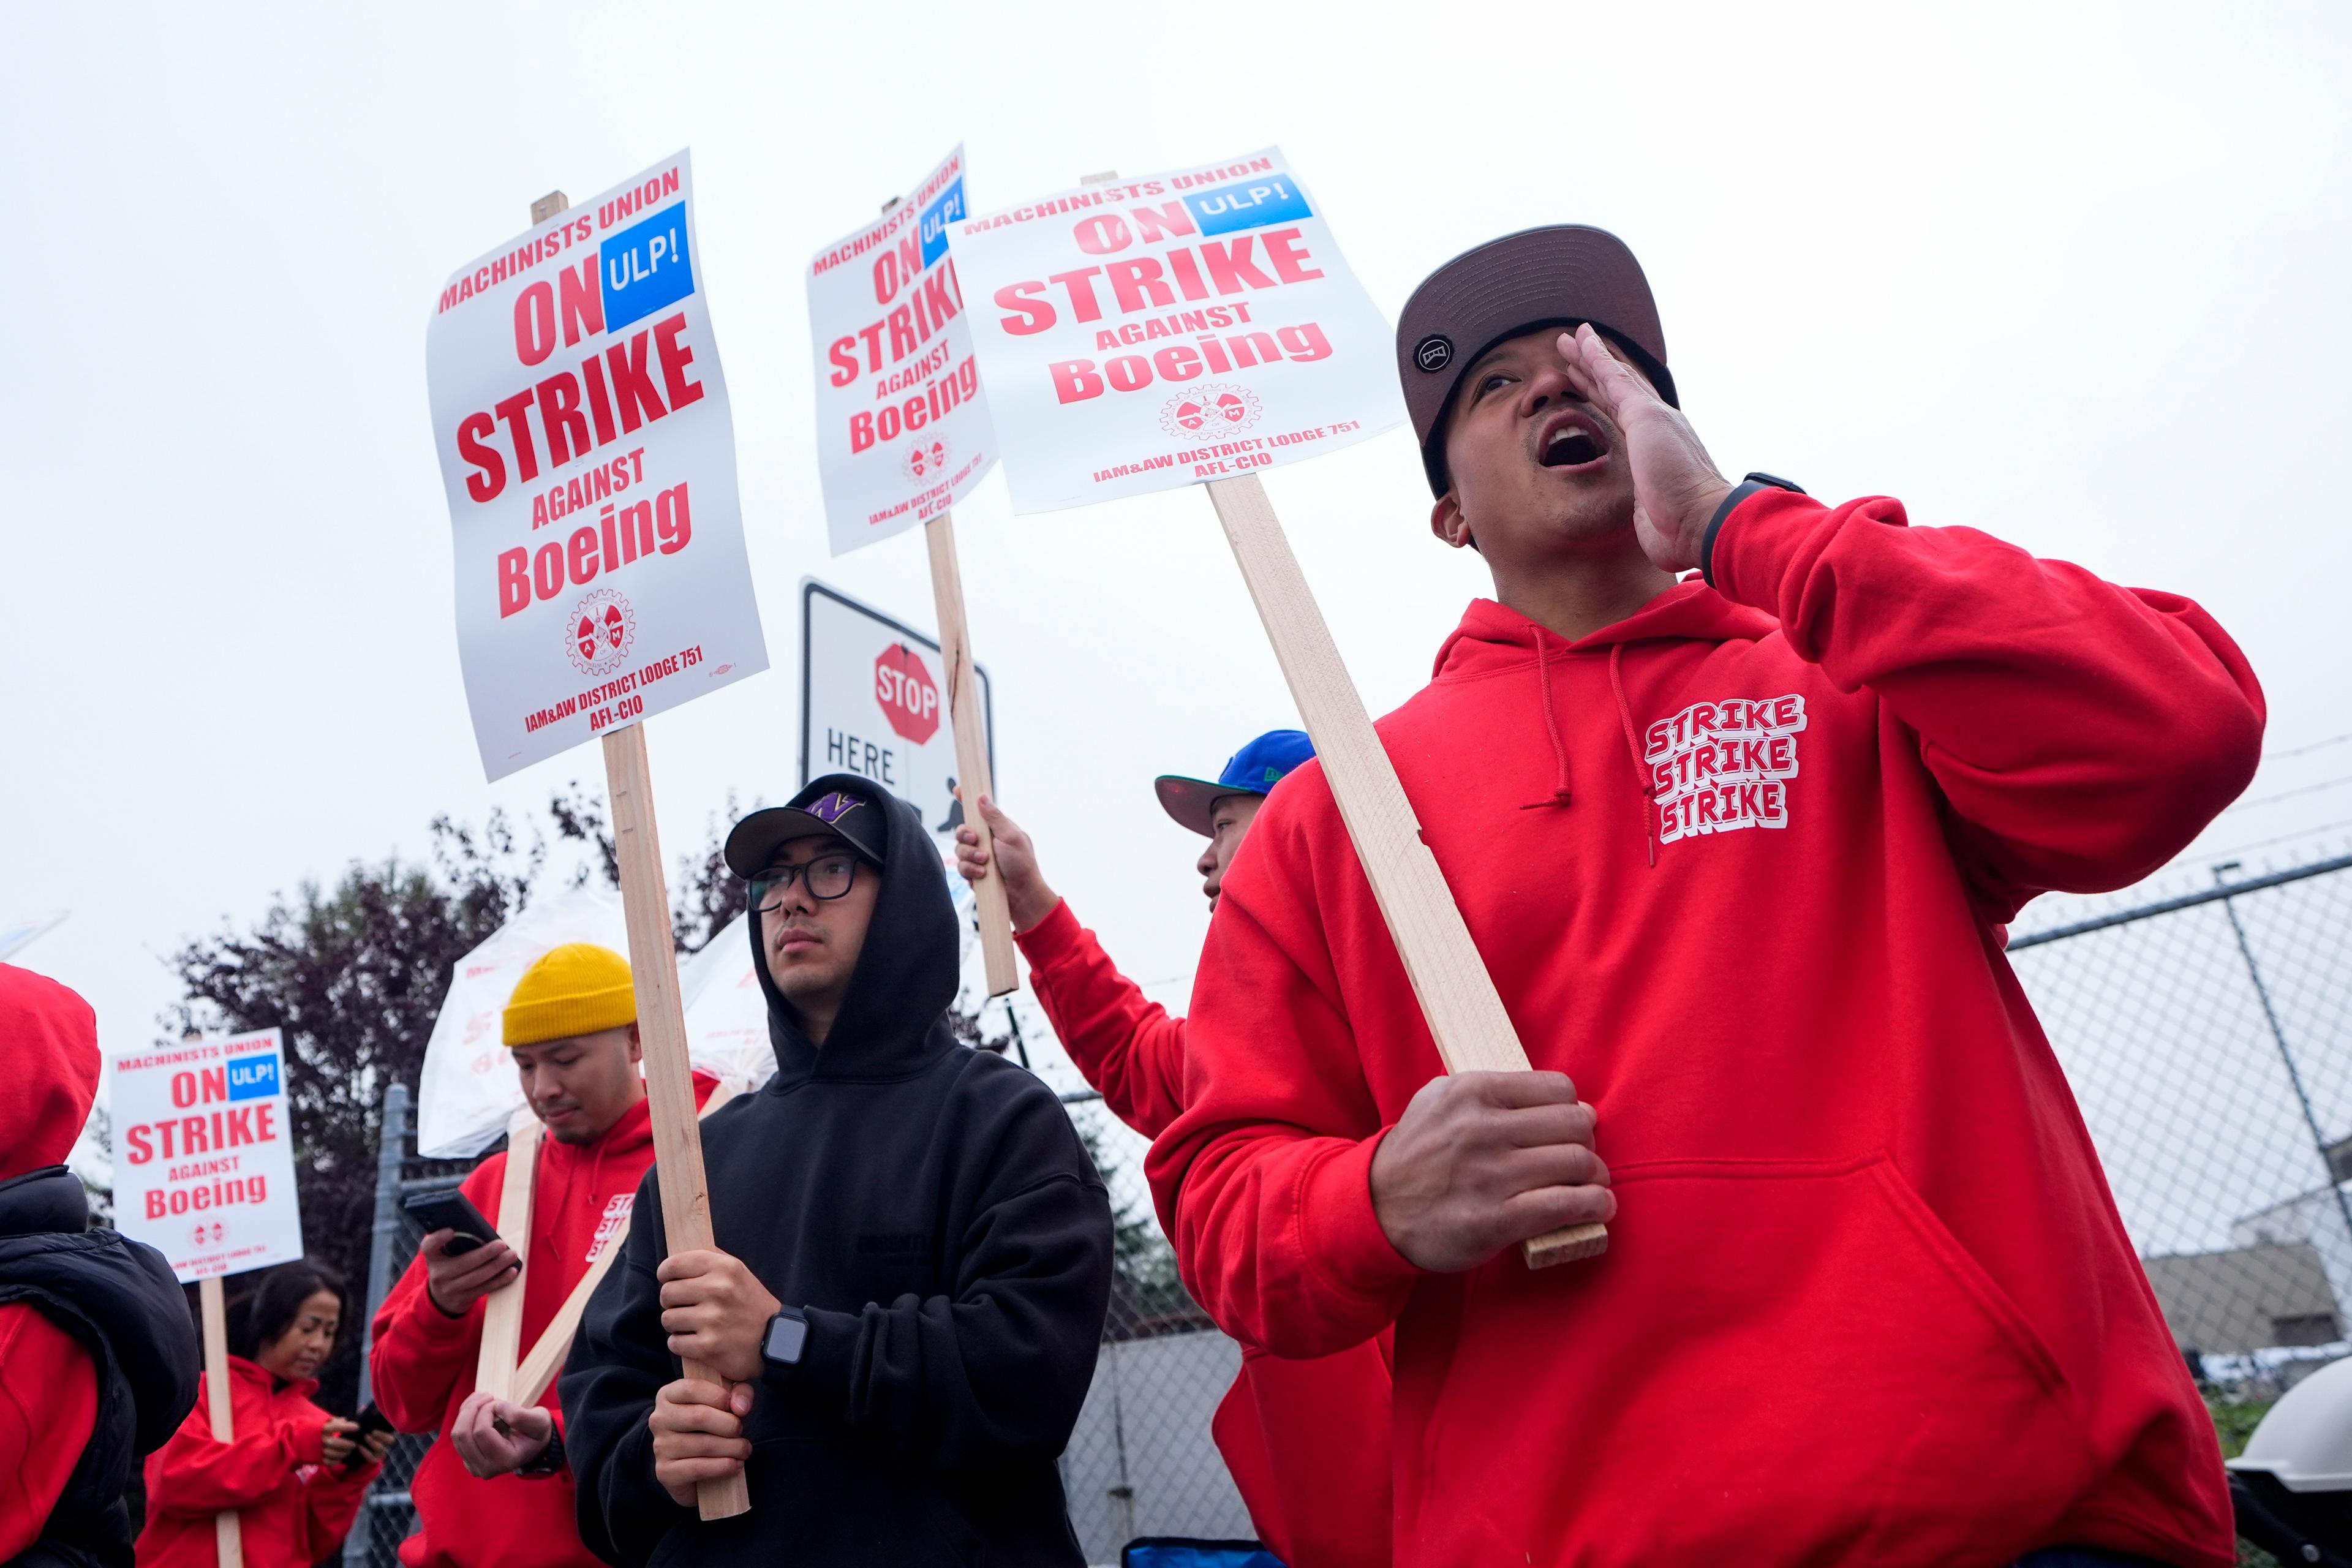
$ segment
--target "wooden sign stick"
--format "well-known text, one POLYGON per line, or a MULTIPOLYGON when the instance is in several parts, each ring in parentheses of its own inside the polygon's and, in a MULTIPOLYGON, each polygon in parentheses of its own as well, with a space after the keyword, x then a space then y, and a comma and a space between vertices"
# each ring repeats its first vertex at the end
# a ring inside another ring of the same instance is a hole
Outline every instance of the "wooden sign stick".
MULTIPOLYGON (((667 1242, 670 1254, 715 1247, 695 1103, 666 884, 655 820, 643 724, 634 723, 604 735, 604 745, 626 927, 667 1242)), ((706 1521, 732 1517, 751 1509, 746 1476, 740 1472, 732 1477, 697 1483, 699 1516, 706 1521)), ((726 1385, 723 1375, 698 1362, 684 1361, 683 1376, 726 1385)))
MULTIPOLYGON (((992 855, 992 833, 976 804, 982 794, 993 795, 985 725, 971 655, 951 510, 926 522, 926 538, 958 768, 957 783, 964 807, 963 820, 976 833, 982 852, 989 857, 986 870, 975 888, 976 913, 989 996, 1004 995, 1018 989, 1019 978, 1006 890, 992 855)), ((886 215, 904 198, 893 196, 880 209, 886 215)))
MULTIPOLYGON (((975 831, 984 855, 992 850, 992 835, 976 803, 983 794, 992 796, 992 783, 984 720, 971 647, 951 511, 927 521, 925 530, 954 739, 964 822, 975 831)), ((992 853, 985 874, 975 888, 978 923, 989 995, 1003 995, 1018 989, 1019 979, 1006 890, 992 853)))
MULTIPOLYGON (((200 1280, 198 1289, 209 1420, 213 1438, 225 1444, 233 1438, 232 1398, 226 1346, 223 1281, 215 1275, 200 1280)), ((215 1515, 216 1550, 219 1568, 243 1568, 240 1514, 235 1510, 223 1510, 215 1515)))
POLYGON ((488 1296, 478 1357, 476 1389, 511 1401, 519 1356, 524 1297, 530 1261, 529 1252, 532 1205, 541 1124, 528 1104, 511 1117, 497 1225, 499 1236, 515 1250, 520 1266, 514 1279, 488 1296))
MULTIPOLYGON (((629 1217, 623 1215, 587 1269, 551 1318, 516 1372, 511 1402, 527 1406, 537 1405, 561 1371, 587 1304, 615 1261, 630 1233, 629 1217)), ((734 1092, 724 1081, 715 1088, 698 1113, 705 1121, 731 1099, 734 1092)))
MULTIPOLYGON (((634 722, 604 734, 603 743, 644 1065, 667 1247, 672 1253, 714 1247, 707 1181, 698 1133, 667 889, 655 818, 643 725, 634 722)), ((750 1511, 747 1478, 741 1474, 697 1483, 698 1515, 707 1521, 750 1511)), ((568 198, 559 189, 530 204, 533 226, 569 207, 568 198)), ((685 1361, 683 1376, 725 1385, 725 1378, 699 1362, 685 1361)))
MULTIPOLYGON (((1205 484, 1309 735, 1447 1071, 1529 1069, 1531 1065, 1422 832, 1391 761, 1381 744, 1257 476, 1248 475, 1205 484)), ((1607 1248, 1606 1225, 1591 1223, 1544 1233, 1521 1244, 1527 1266, 1537 1269, 1593 1256, 1607 1248)), ((1091 184, 1116 177, 1106 173, 1085 179, 1091 184)))

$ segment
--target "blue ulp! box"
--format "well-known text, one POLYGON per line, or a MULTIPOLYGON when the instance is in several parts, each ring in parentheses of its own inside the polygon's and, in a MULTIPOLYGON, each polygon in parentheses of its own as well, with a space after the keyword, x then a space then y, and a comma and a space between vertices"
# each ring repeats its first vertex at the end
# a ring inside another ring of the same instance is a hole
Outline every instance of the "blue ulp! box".
POLYGON ((922 266, 927 270, 948 250, 950 224, 962 220, 966 216, 962 182, 960 177, 922 212, 919 224, 922 266))
POLYGON ((690 295, 695 288, 688 248, 685 204, 679 201, 604 240, 599 250, 605 331, 614 332, 690 295))
POLYGON ((227 1091, 230 1101, 271 1097, 280 1092, 279 1058, 274 1054, 232 1059, 226 1064, 227 1091))
POLYGON ((1237 182, 1209 193, 1188 195, 1182 199, 1206 237, 1311 217, 1312 212, 1298 187, 1286 175, 1276 175, 1252 182, 1237 182))

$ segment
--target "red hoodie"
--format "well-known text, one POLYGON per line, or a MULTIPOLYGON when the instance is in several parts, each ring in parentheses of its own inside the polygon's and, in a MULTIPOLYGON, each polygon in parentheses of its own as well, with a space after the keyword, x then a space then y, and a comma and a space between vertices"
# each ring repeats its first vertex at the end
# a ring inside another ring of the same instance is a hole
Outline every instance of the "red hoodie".
MULTIPOLYGON (((28 1303, 0 1303, 0 1563, 14 1559, 38 1537, 94 1431, 98 1402, 97 1371, 81 1343, 28 1303)), ((79 994, 31 971, 0 963, 0 1030, 10 1061, 9 1092, 0 1095, 0 1181, 8 1181, 64 1162, 89 1113, 100 1070, 94 1012, 79 994)))
POLYGON ((1964 529, 1911 530, 1885 498, 1838 507, 1773 490, 1746 500, 1717 537, 1715 588, 1686 581, 1619 624, 1569 646, 1496 604, 1474 603, 1425 689, 1379 726, 1432 847, 1536 1068, 1565 1069, 1592 1105, 1621 1208, 1602 1258, 1534 1273, 1511 1250, 1463 1275, 1423 1275, 1390 1246, 1369 1201, 1368 1167, 1381 1135, 1441 1064, 1318 766, 1277 785, 1225 882, 1195 990, 1187 1110, 1150 1152, 1153 1189, 1194 1295, 1235 1336, 1294 1356, 1325 1353, 1393 1323, 1399 1564, 1995 1563, 2062 1542, 2203 1565, 2232 1561, 2231 1513, 2215 1437, 2117 1215, 2063 1074, 2002 952, 2002 926, 2039 890, 2116 889, 2161 866, 2247 783, 2259 755, 2263 699, 2241 652, 2201 609, 2177 595, 2121 589, 1964 529))
MULTIPOLYGON (((1387 1451, 1391 1382, 1386 1335, 1325 1357, 1290 1362, 1244 1344, 1239 1375, 1212 1420, 1212 1434, 1261 1538, 1289 1568, 1381 1568, 1390 1562, 1391 1484, 1387 1451)), ((1182 1108, 1185 1024, 1147 998, 1116 966, 1065 902, 1016 940, 1032 965, 1032 988, 1076 1065, 1116 1116, 1147 1137, 1157 1137, 1182 1108)))
POLYGON ((282 1384, 256 1363, 234 1355, 228 1360, 234 1437, 226 1444, 212 1437, 207 1386, 201 1379, 195 1405, 175 1434, 146 1460, 147 1522, 136 1544, 137 1568, 216 1568, 216 1514, 226 1509, 238 1511, 245 1568, 307 1568, 337 1552, 379 1467, 362 1463, 347 1473, 322 1463, 324 1426, 330 1414, 311 1402, 317 1380, 304 1379, 282 1384))
MULTIPOLYGON (((420 1531, 401 1543, 400 1557, 407 1568, 603 1568, 578 1535, 569 1470, 543 1479, 509 1475, 483 1479, 472 1476, 446 1440, 433 1444, 411 1483, 420 1531)), ((639 1182, 655 1159, 647 1101, 641 1100, 593 1144, 574 1145, 542 1137, 535 1178, 519 1357, 525 1355, 627 1213, 639 1182)), ((486 1305, 481 1301, 454 1319, 435 1307, 425 1291, 426 1267, 420 1255, 397 1282, 373 1321, 370 1368, 372 1390, 381 1409, 401 1432, 445 1431, 474 1387, 486 1305)), ((507 1155, 490 1156, 467 1175, 461 1189, 481 1213, 497 1219, 507 1155)), ((562 1422, 557 1386, 551 1382, 539 1403, 562 1422)), ((714 1077, 695 1074, 698 1103, 717 1085, 714 1077)))

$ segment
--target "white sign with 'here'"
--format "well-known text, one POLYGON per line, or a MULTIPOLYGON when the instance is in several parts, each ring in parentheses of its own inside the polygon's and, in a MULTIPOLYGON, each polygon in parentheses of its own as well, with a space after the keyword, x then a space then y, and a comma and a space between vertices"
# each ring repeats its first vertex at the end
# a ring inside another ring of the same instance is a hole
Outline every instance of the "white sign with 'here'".
MULTIPOLYGON (((913 803, 944 847, 963 816, 953 793, 958 767, 940 644, 897 620, 811 578, 802 583, 803 672, 801 782, 831 773, 854 773, 913 803)), ((986 669, 975 665, 984 733, 993 761, 991 686, 986 669)))

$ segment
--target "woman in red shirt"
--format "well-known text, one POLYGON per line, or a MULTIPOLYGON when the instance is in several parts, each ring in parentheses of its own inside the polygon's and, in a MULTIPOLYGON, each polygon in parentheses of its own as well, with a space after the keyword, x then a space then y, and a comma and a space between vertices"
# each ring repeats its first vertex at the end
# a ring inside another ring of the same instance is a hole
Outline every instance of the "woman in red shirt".
POLYGON ((201 1385, 194 1407, 175 1434, 147 1460, 148 1521, 135 1546, 138 1568, 217 1568, 215 1514, 232 1509, 239 1514, 246 1568, 306 1568, 337 1551, 393 1438, 382 1431, 360 1439, 355 1423, 332 1416, 312 1402, 318 1369, 332 1352, 347 1304, 342 1278, 328 1265, 307 1258, 270 1271, 227 1312, 233 1436, 225 1442, 211 1436, 208 1387, 201 1385))

